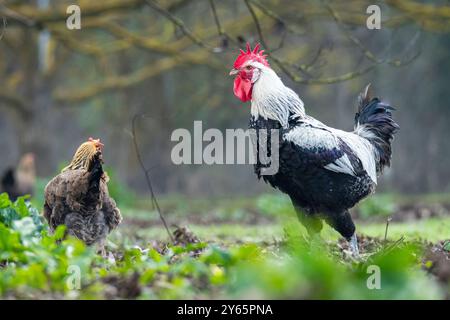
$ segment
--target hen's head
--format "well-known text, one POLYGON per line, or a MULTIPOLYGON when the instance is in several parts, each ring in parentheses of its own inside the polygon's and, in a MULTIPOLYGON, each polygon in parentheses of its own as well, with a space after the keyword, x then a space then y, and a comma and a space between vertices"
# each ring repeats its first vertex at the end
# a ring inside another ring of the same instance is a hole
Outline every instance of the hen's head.
POLYGON ((246 51, 240 50, 240 54, 234 62, 233 68, 230 72, 230 75, 235 76, 234 85, 234 93, 241 101, 245 102, 252 99, 252 94, 253 86, 260 77, 262 70, 266 69, 270 67, 263 50, 259 51, 261 45, 257 44, 252 51, 249 44, 247 43, 246 51))
POLYGON ((89 169, 94 158, 97 154, 101 154, 102 149, 104 145, 101 143, 100 139, 94 139, 90 137, 87 141, 80 145, 75 154, 70 164, 65 168, 61 171, 84 169, 89 170, 89 169))

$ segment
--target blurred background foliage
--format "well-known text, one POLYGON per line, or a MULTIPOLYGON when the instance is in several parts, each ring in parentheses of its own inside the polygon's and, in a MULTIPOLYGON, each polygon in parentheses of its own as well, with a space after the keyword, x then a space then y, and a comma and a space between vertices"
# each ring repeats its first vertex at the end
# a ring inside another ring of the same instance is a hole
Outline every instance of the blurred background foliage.
MULTIPOLYGON (((90 136, 99 137, 105 142, 105 160, 113 177, 111 191, 129 203, 134 201, 126 189, 145 192, 145 181, 136 159, 130 134, 133 115, 145 113, 149 116, 138 121, 138 135, 141 151, 158 192, 191 196, 223 196, 229 194, 249 195, 271 190, 261 182, 256 184, 251 167, 242 165, 174 166, 169 157, 174 143, 169 140, 175 128, 193 129, 193 120, 203 120, 203 128, 246 128, 250 109, 232 95, 232 79, 227 75, 239 48, 247 43, 261 42, 270 55, 271 65, 288 84, 296 90, 304 101, 308 112, 329 125, 348 130, 352 128, 357 94, 370 81, 377 94, 397 108, 396 118, 402 127, 394 143, 393 168, 385 173, 380 184, 381 190, 400 193, 441 193, 450 191, 449 149, 450 94, 448 88, 450 65, 448 54, 450 47, 450 15, 447 1, 394 0, 375 1, 382 9, 381 30, 366 29, 367 8, 374 1, 358 0, 315 1, 273 0, 224 1, 210 0, 105 0, 100 2, 53 0, 5 0, 0 5, 0 15, 7 22, 0 41, 0 171, 16 163, 24 152, 36 153, 37 175, 46 179, 71 159, 76 147, 90 136), (81 7, 81 30, 67 30, 66 25, 66 7, 74 2, 81 7)), ((372 204, 368 203, 363 211, 370 215, 372 204)))

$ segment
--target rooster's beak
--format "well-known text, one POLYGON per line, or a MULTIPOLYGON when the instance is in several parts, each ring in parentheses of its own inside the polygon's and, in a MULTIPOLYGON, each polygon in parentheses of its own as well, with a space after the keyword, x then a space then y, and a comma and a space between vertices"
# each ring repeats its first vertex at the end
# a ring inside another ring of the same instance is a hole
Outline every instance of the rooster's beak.
POLYGON ((232 69, 229 74, 231 76, 235 75, 239 73, 239 70, 237 69, 232 69))

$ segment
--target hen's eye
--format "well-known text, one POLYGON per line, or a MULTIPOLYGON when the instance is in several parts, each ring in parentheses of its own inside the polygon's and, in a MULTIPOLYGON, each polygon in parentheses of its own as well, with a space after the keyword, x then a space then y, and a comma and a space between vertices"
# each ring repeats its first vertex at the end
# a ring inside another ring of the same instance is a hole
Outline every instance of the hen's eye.
POLYGON ((244 68, 247 70, 251 70, 252 68, 253 67, 249 65, 244 68))

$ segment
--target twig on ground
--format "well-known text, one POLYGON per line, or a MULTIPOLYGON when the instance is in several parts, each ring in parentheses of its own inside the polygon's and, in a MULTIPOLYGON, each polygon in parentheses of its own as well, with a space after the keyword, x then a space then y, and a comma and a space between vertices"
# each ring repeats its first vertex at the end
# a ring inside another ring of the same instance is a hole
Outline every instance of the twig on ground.
POLYGON ((388 229, 390 221, 392 221, 392 219, 393 218, 389 217, 388 218, 386 221, 386 225, 384 238, 384 242, 388 241, 387 240, 388 229))
POLYGON ((385 254, 389 252, 402 243, 403 243, 403 242, 405 238, 404 236, 401 236, 398 240, 391 244, 385 247, 385 251, 384 249, 383 254, 385 254))
POLYGON ((139 164, 145 175, 146 180, 147 184, 151 197, 152 202, 154 209, 156 209, 163 224, 172 243, 175 243, 174 239, 169 229, 164 216, 158 202, 150 179, 149 170, 145 167, 140 151, 137 140, 136 129, 136 121, 140 118, 146 115, 142 114, 138 114, 133 117, 132 124, 132 136, 133 142, 135 149, 136 154, 139 164))

